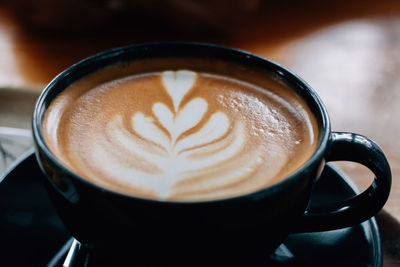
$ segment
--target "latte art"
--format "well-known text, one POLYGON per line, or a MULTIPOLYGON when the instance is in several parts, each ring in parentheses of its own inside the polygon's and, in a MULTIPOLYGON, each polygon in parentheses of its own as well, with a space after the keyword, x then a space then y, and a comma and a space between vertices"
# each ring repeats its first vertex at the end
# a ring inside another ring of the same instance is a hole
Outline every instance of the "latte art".
POLYGON ((106 134, 116 140, 113 144, 115 152, 119 151, 119 147, 124 148, 129 152, 127 156, 134 155, 151 167, 150 172, 127 167, 117 161, 108 162, 109 166, 104 165, 103 160, 110 153, 100 144, 96 142, 89 146, 93 147, 92 155, 103 172, 125 184, 156 195, 161 199, 167 199, 175 193, 175 188, 182 193, 193 190, 202 191, 201 181, 189 181, 195 179, 199 172, 206 169, 208 174, 221 173, 204 189, 211 190, 238 182, 255 170, 262 161, 257 159, 257 152, 255 152, 256 159, 252 162, 244 160, 239 154, 242 150, 245 143, 245 130, 242 121, 232 123, 226 114, 220 111, 213 112, 209 118, 204 118, 208 108, 208 102, 200 97, 190 99, 185 105, 181 106, 182 99, 192 88, 197 76, 194 72, 181 70, 176 72, 168 71, 161 74, 164 88, 172 100, 173 106, 173 111, 164 103, 158 102, 152 105, 153 116, 146 116, 141 111, 134 114, 131 121, 134 134, 129 133, 128 129, 124 129, 121 116, 117 116, 106 126, 106 134), (228 169, 220 173, 220 170, 233 163, 228 160, 235 160, 237 165, 236 169, 228 169), (206 120, 199 129, 185 136, 183 134, 198 125, 202 120, 206 120), (188 182, 192 184, 185 190, 180 189, 188 186, 184 183, 188 182))
POLYGON ((248 84, 205 73, 199 73, 188 70, 178 70, 130 76, 105 83, 84 91, 69 89, 52 103, 45 120, 47 127, 47 140, 52 151, 68 166, 80 175, 97 184, 120 192, 146 198, 186 201, 216 199, 248 193, 264 187, 276 181, 277 178, 293 171, 298 165, 287 168, 288 163, 299 161, 292 156, 294 150, 302 151, 313 143, 314 136, 309 131, 309 118, 305 118, 278 96, 270 93, 260 98, 262 93, 248 84), (305 125, 299 132, 293 125, 305 125))

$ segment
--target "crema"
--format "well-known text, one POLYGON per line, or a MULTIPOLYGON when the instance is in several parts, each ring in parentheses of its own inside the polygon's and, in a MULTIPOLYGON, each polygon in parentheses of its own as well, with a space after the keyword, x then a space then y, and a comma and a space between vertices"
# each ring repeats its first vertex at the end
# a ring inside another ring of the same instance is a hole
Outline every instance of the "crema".
POLYGON ((317 134, 315 119, 303 101, 288 88, 266 88, 254 83, 224 74, 184 68, 167 69, 129 74, 107 80, 98 78, 99 73, 91 77, 86 77, 70 86, 53 101, 47 111, 43 124, 44 137, 52 153, 75 173, 93 183, 116 192, 143 198, 165 201, 206 201, 243 195, 262 189, 280 181, 304 164, 315 150, 317 134))

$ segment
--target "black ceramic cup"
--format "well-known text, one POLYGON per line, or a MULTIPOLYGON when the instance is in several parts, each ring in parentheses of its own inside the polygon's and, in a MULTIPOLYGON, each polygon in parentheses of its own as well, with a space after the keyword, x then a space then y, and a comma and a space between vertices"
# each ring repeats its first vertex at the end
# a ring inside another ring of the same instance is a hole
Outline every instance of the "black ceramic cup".
POLYGON ((72 66, 60 74, 48 85, 39 98, 33 114, 33 131, 37 160, 47 179, 48 191, 61 218, 74 237, 100 258, 102 263, 109 261, 129 264, 164 265, 206 263, 226 262, 237 263, 241 261, 249 262, 265 257, 276 248, 289 233, 320 231, 342 228, 363 222, 376 214, 384 205, 388 197, 391 184, 391 175, 388 163, 382 151, 374 142, 363 136, 354 133, 332 132, 327 112, 322 102, 315 92, 300 78, 288 70, 268 60, 243 51, 209 44, 191 43, 152 43, 118 48, 95 55, 72 66), (124 195, 90 183, 63 165, 50 151, 43 137, 42 126, 44 115, 51 101, 61 92, 74 82, 94 72, 115 64, 123 64, 140 60, 166 57, 181 58, 198 58, 222 61, 243 66, 243 72, 256 69, 287 85, 303 98, 317 119, 319 132, 318 146, 310 159, 301 167, 285 179, 271 186, 250 194, 219 200, 196 202, 157 201, 124 195), (326 162, 338 160, 351 161, 361 163, 373 172, 375 179, 368 189, 355 197, 311 210, 307 207, 314 185, 317 181, 326 162))

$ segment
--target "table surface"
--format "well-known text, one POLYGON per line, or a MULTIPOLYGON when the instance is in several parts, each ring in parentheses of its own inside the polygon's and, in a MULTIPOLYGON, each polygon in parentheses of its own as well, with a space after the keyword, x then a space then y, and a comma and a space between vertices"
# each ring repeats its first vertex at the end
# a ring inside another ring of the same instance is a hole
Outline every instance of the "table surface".
MULTIPOLYGON (((152 25, 149 32, 145 27, 132 25, 113 31, 108 30, 87 34, 64 34, 41 33, 20 22, 15 16, 0 4, 0 88, 9 88, 29 90, 40 92, 53 77, 67 67, 81 59, 98 52, 115 47, 148 41, 175 40, 205 41, 243 49, 271 59, 287 67, 299 75, 313 87, 321 97, 329 112, 333 130, 360 133, 373 139, 380 145, 387 156, 392 169, 393 181, 391 194, 384 210, 391 215, 393 220, 400 220, 400 124, 398 120, 400 113, 400 1, 395 0, 373 1, 367 0, 339 1, 318 1, 308 0, 288 2, 272 4, 266 2, 262 4, 257 12, 243 23, 226 32, 218 33, 158 30, 152 25)), ((368 187, 373 178, 367 169, 357 164, 342 162, 337 165, 346 172, 362 190, 368 187)), ((397 265, 400 261, 400 257, 392 261, 397 265)))

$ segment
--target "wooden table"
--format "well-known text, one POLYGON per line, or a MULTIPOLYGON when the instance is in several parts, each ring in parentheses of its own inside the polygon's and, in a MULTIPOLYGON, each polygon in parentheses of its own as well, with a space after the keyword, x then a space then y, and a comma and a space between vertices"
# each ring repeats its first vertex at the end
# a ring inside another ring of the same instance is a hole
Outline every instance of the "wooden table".
MULTIPOLYGON (((152 25, 149 32, 141 26, 122 27, 115 31, 103 31, 83 35, 43 34, 32 32, 30 28, 22 25, 4 8, 0 6, 0 87, 22 88, 37 91, 41 91, 51 78, 70 65, 85 57, 110 48, 140 42, 166 40, 188 40, 212 42, 250 51, 278 62, 300 75, 315 89, 324 101, 331 116, 333 130, 358 132, 371 138, 381 146, 388 158, 392 169, 393 179, 392 192, 384 209, 393 217, 385 225, 394 225, 400 218, 400 125, 399 121, 400 109, 400 1, 396 0, 374 1, 370 0, 336 1, 282 1, 272 4, 265 2, 253 16, 241 25, 222 33, 195 33, 158 30, 152 25)), ((361 189, 365 189, 372 181, 372 176, 365 168, 356 164, 339 163, 340 167, 351 177, 361 189)), ((386 235, 392 248, 392 258, 386 260, 384 264, 400 265, 400 257, 395 250, 400 244, 400 231, 386 235)))

